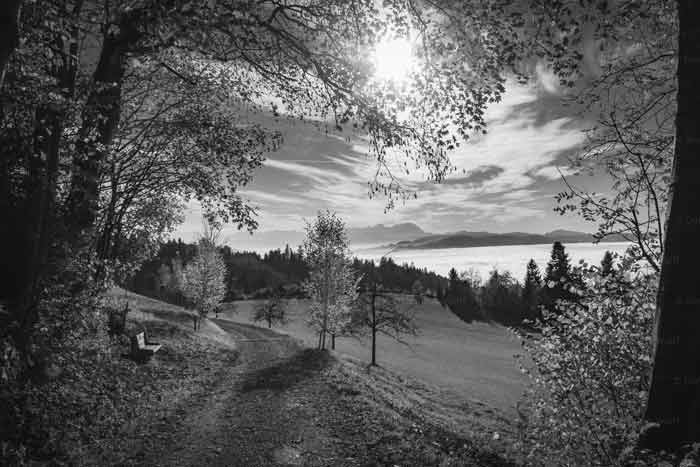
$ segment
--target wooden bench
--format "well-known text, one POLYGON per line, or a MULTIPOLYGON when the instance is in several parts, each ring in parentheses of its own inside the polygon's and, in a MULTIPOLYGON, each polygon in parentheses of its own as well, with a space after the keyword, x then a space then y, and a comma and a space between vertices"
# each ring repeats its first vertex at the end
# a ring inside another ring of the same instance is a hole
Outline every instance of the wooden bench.
POLYGON ((148 341, 145 332, 141 332, 131 337, 131 352, 130 356, 136 361, 141 362, 147 362, 161 347, 161 345, 157 343, 148 341))

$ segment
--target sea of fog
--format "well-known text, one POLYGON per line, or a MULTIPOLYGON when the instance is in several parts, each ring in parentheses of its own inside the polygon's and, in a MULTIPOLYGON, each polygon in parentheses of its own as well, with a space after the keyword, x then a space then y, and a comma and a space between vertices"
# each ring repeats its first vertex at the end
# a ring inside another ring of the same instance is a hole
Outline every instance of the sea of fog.
MULTIPOLYGON (((417 249, 399 250, 388 253, 389 248, 368 248, 356 247, 353 252, 358 258, 379 260, 383 256, 388 256, 398 263, 411 263, 420 268, 424 267, 439 274, 446 276, 452 267, 461 272, 471 268, 478 272, 485 279, 491 270, 496 268, 500 271, 508 271, 521 281, 525 274, 526 264, 531 258, 535 260, 543 274, 550 256, 552 245, 548 244, 497 246, 460 248, 430 249, 417 249)), ((622 254, 630 244, 626 242, 611 242, 598 244, 586 243, 573 243, 565 244, 566 251, 570 257, 572 265, 584 260, 589 263, 599 264, 606 250, 622 254)))

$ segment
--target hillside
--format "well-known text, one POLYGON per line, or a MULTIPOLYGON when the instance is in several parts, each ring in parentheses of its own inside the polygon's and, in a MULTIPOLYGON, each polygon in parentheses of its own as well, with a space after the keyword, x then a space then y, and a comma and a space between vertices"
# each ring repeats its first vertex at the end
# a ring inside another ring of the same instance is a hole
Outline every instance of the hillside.
MULTIPOLYGON (((420 380, 469 401, 478 401, 504 412, 511 414, 525 387, 525 379, 518 368, 513 355, 521 352, 520 344, 504 326, 476 322, 469 325, 431 299, 427 299, 423 305, 414 307, 408 300, 403 306, 413 308, 419 330, 418 337, 406 337, 407 346, 385 336, 378 336, 378 361, 383 367, 420 380)), ((300 339, 308 346, 315 346, 317 337, 306 324, 306 300, 289 300, 289 323, 275 329, 300 339)), ((369 362, 370 348, 368 339, 338 338, 336 351, 363 362, 369 362)), ((238 301, 228 305, 221 317, 234 322, 252 324, 251 318, 254 301, 238 301)))
MULTIPOLYGON (((194 466, 323 466, 356 467, 371 465, 434 466, 502 466, 515 465, 506 458, 515 435, 509 420, 484 403, 470 400, 390 368, 367 369, 363 361, 335 352, 310 350, 300 338, 225 318, 207 320, 199 332, 190 330, 191 313, 178 307, 122 291, 112 291, 111 299, 130 303, 129 333, 147 328, 150 338, 164 344, 151 362, 140 365, 123 358, 109 360, 109 373, 100 377, 108 384, 120 388, 109 401, 123 418, 115 420, 99 404, 90 415, 96 420, 85 427, 100 437, 88 436, 65 460, 71 465, 194 466)), ((67 426, 73 426, 73 419, 64 417, 67 426)))

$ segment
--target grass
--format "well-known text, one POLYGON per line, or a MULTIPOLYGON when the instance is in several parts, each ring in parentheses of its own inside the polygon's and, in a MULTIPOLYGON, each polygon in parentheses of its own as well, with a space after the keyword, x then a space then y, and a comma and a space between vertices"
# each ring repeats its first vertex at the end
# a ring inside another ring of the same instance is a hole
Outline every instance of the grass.
MULTIPOLYGON (((422 306, 405 303, 401 306, 412 306, 419 329, 419 336, 406 338, 407 346, 385 336, 378 336, 377 352, 378 362, 384 368, 422 381, 446 393, 446 398, 453 394, 455 399, 483 403, 511 415, 515 413, 514 408, 525 388, 526 379, 519 370, 514 355, 521 353, 521 347, 517 339, 503 326, 484 323, 465 323, 434 300, 427 300, 422 306)), ((276 331, 289 334, 300 339, 309 347, 316 346, 317 336, 306 324, 307 303, 303 300, 288 300, 289 323, 273 327, 276 331)), ((346 355, 360 362, 370 362, 370 341, 366 338, 337 338, 336 351, 341 355, 346 355)), ((254 301, 238 301, 226 306, 219 317, 241 323, 252 324, 254 301)))
MULTIPOLYGON (((505 328, 482 323, 466 324, 435 302, 429 301, 421 306, 413 307, 420 330, 420 336, 409 339, 410 348, 387 338, 380 338, 378 345, 380 368, 368 368, 369 352, 368 339, 337 338, 336 358, 310 350, 302 352, 283 362, 246 375, 241 383, 242 394, 262 388, 273 391, 284 391, 321 372, 329 376, 328 384, 344 402, 334 409, 333 422, 338 439, 346 439, 355 422, 360 433, 377 423, 376 441, 365 445, 368 456, 376 456, 381 465, 438 465, 428 459, 454 459, 443 465, 465 465, 459 459, 480 459, 475 465, 507 465, 497 453, 507 454, 515 435, 510 410, 524 388, 524 378, 520 376, 512 356, 520 347, 505 328)), ((122 291, 113 291, 115 298, 130 302, 130 328, 146 326, 155 339, 167 344, 150 366, 160 370, 140 384, 150 384, 151 397, 139 403, 147 417, 173 421, 177 416, 179 403, 208 384, 222 362, 219 353, 235 346, 234 339, 209 320, 203 321, 201 330, 194 335, 191 330, 192 312, 151 299, 122 291), (186 367, 189 374, 181 388, 177 381, 186 367)), ((140 422, 127 436, 104 442, 118 453, 100 459, 94 455, 87 457, 105 464, 139 462, 122 453, 150 449, 135 440, 144 436, 157 444, 159 429, 140 422)), ((316 336, 305 323, 306 301, 289 301, 290 323, 273 329, 296 337, 309 347, 314 347, 316 336)), ((229 305, 218 317, 251 326, 254 301, 235 303, 235 313, 229 305)))

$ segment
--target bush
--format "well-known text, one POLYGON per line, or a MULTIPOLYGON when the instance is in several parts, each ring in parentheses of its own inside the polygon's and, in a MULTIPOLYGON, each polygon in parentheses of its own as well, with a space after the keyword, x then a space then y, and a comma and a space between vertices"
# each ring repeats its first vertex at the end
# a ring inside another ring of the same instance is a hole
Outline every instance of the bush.
POLYGON ((647 383, 652 361, 652 334, 655 298, 658 276, 638 269, 628 260, 623 262, 616 274, 603 276, 597 267, 581 266, 580 272, 585 288, 568 288, 578 298, 574 301, 558 300, 553 311, 543 310, 543 320, 535 325, 542 334, 519 333, 532 361, 521 360, 522 368, 531 378, 532 385, 521 408, 520 446, 532 465, 621 465, 620 456, 626 447, 633 444, 639 431, 648 388, 647 383))

